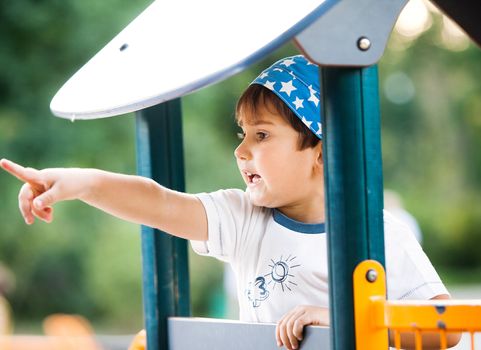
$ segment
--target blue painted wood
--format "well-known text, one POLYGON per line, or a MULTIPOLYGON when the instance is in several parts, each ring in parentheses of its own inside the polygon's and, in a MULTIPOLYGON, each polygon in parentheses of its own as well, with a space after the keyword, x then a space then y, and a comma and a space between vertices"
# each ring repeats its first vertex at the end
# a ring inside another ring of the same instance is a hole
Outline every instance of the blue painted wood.
MULTIPOLYGON (((149 350, 168 350, 167 327, 167 317, 172 316, 190 316, 187 244, 185 240, 174 237, 150 227, 142 226, 143 291, 145 322, 149 350)), ((150 177, 165 186, 175 190, 185 191, 184 176, 182 138, 180 100, 174 100, 169 102, 137 112, 136 122, 137 128, 137 162, 139 175, 150 177)))
MULTIPOLYGON (((188 318, 176 318, 168 319, 169 339, 169 349, 172 350, 245 350, 249 349, 256 350, 260 349, 265 350, 278 350, 275 337, 275 324, 268 324, 248 323, 236 321, 210 319, 188 318)), ((301 344, 301 350, 327 350, 331 349, 329 342, 329 329, 325 327, 316 327, 310 326, 305 328, 304 334, 304 338, 301 344)))
POLYGON ((329 285, 332 333, 331 338, 332 348, 336 350, 355 350, 352 276, 355 267, 361 260, 374 259, 384 264, 383 213, 383 195, 379 104, 377 74, 376 66, 368 68, 324 68, 321 73, 322 77, 324 110, 323 117, 325 190, 326 196, 326 211, 329 254, 329 285))

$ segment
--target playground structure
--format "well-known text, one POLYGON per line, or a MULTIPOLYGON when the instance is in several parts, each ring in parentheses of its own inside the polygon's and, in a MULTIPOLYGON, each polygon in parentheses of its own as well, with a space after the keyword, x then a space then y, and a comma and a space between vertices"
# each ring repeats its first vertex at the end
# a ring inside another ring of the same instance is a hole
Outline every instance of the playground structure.
POLYGON ((430 301, 386 301, 386 284, 384 268, 377 262, 372 260, 365 260, 358 265, 354 272, 354 300, 355 310, 356 350, 379 349, 388 349, 388 330, 394 334, 394 345, 396 349, 401 349, 401 332, 414 332, 416 350, 422 349, 422 332, 438 333, 440 337, 440 349, 447 349, 447 336, 448 332, 468 332, 470 336, 471 348, 475 350, 474 333, 481 330, 481 304, 479 300, 470 302, 465 300, 461 301, 449 300, 441 303, 430 301))
MULTIPOLYGON (((329 258, 331 329, 308 328, 303 349, 387 349, 387 329, 411 330, 417 335, 423 331, 436 331, 443 335, 451 331, 481 331, 480 304, 457 304, 437 301, 418 304, 386 302, 382 267, 384 260, 382 210, 382 178, 377 70, 374 64, 380 59, 393 24, 406 1, 393 1, 388 4, 377 1, 325 1, 320 4, 316 2, 299 2, 303 10, 290 16, 281 11, 273 16, 277 19, 287 17, 285 27, 279 26, 257 46, 247 46, 237 55, 209 66, 198 68, 203 74, 181 83, 153 84, 146 81, 153 70, 163 68, 158 56, 147 56, 157 47, 142 35, 159 33, 142 23, 152 25, 154 29, 168 31, 171 21, 162 28, 155 16, 165 12, 177 20, 182 17, 184 2, 178 1, 176 6, 157 1, 67 83, 52 102, 52 109, 57 115, 71 119, 85 119, 110 116, 140 109, 137 113, 137 152, 139 173, 175 190, 184 191, 182 139, 179 96, 232 75, 294 37, 301 51, 322 67, 323 112, 327 223, 329 238, 329 258), (140 72, 132 68, 143 57, 149 57, 146 69, 140 72), (139 96, 128 97, 143 82, 147 86, 138 89, 139 96), (101 92, 91 88, 94 80, 101 92), (378 261, 380 265, 366 262, 370 260, 378 261)), ((150 227, 142 227, 142 238, 145 316, 149 350, 166 349, 250 348, 275 348, 272 325, 249 325, 235 322, 205 321, 171 316, 190 316, 186 242, 160 233, 150 227)), ((187 47, 187 52, 166 63, 170 67, 191 62, 193 52, 186 37, 174 37, 174 42, 187 47)), ((201 30, 197 34, 213 40, 212 50, 219 51, 220 41, 215 34, 224 23, 214 23, 210 32, 201 30)), ((250 41, 255 33, 230 33, 233 43, 241 45, 240 40, 250 41)), ((195 77, 192 70, 185 75, 195 77)), ((267 2, 273 8, 277 2, 267 2)), ((417 347, 421 346, 418 336, 417 347)))

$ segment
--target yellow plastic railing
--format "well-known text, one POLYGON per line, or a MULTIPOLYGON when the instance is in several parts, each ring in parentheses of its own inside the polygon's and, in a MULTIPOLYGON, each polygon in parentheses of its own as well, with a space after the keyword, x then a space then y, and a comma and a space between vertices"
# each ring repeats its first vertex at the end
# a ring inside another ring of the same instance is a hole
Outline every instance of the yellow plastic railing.
POLYGON ((381 264, 372 260, 367 260, 360 263, 354 271, 354 297, 356 346, 356 350, 369 350, 388 349, 388 333, 390 332, 396 349, 401 349, 401 333, 409 333, 414 334, 415 350, 423 349, 422 335, 428 333, 439 333, 440 349, 446 349, 448 345, 447 336, 450 333, 468 332, 471 337, 471 349, 475 349, 474 338, 474 333, 481 331, 481 300, 439 300, 417 301, 392 301, 386 300, 386 291, 385 272, 381 264))

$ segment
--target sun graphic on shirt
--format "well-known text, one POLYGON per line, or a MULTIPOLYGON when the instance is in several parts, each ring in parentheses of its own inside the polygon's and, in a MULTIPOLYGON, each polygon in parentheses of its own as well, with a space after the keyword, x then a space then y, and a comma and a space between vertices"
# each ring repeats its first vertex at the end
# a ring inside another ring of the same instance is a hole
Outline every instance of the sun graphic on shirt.
POLYGON ((271 259, 272 265, 267 265, 271 268, 271 272, 265 275, 264 277, 270 277, 271 281, 267 284, 270 285, 273 283, 272 289, 273 291, 278 283, 281 287, 283 292, 287 290, 292 291, 291 286, 297 286, 297 283, 294 282, 295 275, 294 275, 292 270, 302 265, 294 263, 294 261, 297 257, 290 255, 285 259, 281 256, 279 260, 275 261, 271 259))

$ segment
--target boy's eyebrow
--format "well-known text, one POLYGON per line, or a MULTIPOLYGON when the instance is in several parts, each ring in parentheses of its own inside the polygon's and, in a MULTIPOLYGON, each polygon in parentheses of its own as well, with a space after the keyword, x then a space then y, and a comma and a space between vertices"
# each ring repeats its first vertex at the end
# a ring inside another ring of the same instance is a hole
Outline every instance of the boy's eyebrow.
MULTIPOLYGON (((268 120, 262 119, 257 119, 252 122, 247 124, 255 126, 262 125, 274 125, 274 123, 268 120)), ((242 127, 243 126, 243 122, 241 119, 238 123, 238 126, 242 127)))

